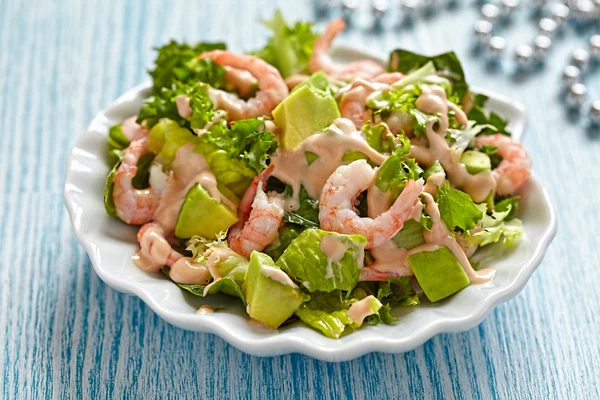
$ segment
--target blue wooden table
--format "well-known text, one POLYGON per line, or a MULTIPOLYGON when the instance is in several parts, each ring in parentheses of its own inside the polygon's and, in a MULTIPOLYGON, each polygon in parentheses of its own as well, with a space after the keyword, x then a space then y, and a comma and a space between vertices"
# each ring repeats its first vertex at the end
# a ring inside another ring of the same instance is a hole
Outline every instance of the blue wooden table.
MULTIPOLYGON (((74 141, 95 114, 125 90, 147 79, 146 72, 154 57, 151 48, 172 38, 192 40, 226 40, 234 50, 246 51, 263 45, 267 32, 256 22, 269 16, 279 6, 288 19, 313 19, 312 2, 234 1, 104 1, 0 0, 0 357, 0 398, 260 398, 289 399, 312 398, 534 398, 539 399, 600 398, 600 243, 597 232, 600 225, 600 132, 585 128, 583 120, 567 114, 559 99, 559 75, 573 47, 584 44, 589 34, 568 33, 557 42, 544 71, 525 78, 491 68, 470 48, 471 28, 478 12, 470 1, 452 11, 443 11, 408 28, 388 27, 381 34, 357 27, 340 39, 384 52, 399 46, 431 54, 454 48, 462 58, 471 84, 496 90, 526 104, 530 116, 525 141, 534 161, 534 172, 544 181, 557 209, 560 229, 542 264, 520 296, 497 308, 482 325, 466 333, 437 336, 415 351, 400 355, 370 354, 354 361, 336 364, 322 362, 298 355, 264 358, 249 357, 212 335, 187 332, 166 324, 138 299, 115 292, 97 278, 84 251, 73 237, 61 196, 66 158, 74 141)), ((534 23, 525 16, 506 35, 514 40, 526 41, 534 35, 534 23)), ((600 99, 599 77, 588 81, 590 91, 600 99)))

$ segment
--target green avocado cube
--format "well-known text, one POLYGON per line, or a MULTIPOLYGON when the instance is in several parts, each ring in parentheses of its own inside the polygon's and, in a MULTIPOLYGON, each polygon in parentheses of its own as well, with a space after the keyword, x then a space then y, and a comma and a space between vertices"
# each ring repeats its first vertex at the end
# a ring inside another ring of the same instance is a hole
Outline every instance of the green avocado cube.
POLYGON ((158 154, 161 150, 165 143, 168 132, 174 129, 181 129, 178 123, 174 121, 167 118, 161 118, 158 123, 153 126, 149 133, 148 142, 148 149, 153 153, 158 154))
POLYGON ((330 125, 335 119, 340 117, 339 109, 335 100, 330 94, 309 85, 306 85, 292 93, 277 106, 273 112, 273 117, 276 124, 282 131, 281 139, 281 143, 284 149, 289 150, 293 150, 305 139, 315 133, 321 131, 330 125))
POLYGON ((461 155, 460 162, 465 165, 466 168, 469 173, 474 175, 480 172, 487 171, 491 171, 491 161, 490 157, 486 154, 481 152, 472 150, 468 150, 461 155))
POLYGON ((255 251, 252 252, 242 288, 247 302, 247 311, 250 317, 273 329, 277 328, 295 313, 301 304, 305 301, 305 297, 294 282, 280 269, 276 265, 268 255, 255 251))
POLYGON ((408 261, 414 273, 417 280, 427 297, 432 302, 436 302, 449 296, 470 285, 470 281, 462 266, 458 260, 448 248, 444 246, 435 251, 423 251, 409 256, 408 261))
POLYGON ((205 188, 198 184, 189 189, 179 214, 175 230, 175 236, 181 238, 189 238, 196 235, 207 238, 212 239, 216 238, 218 233, 226 230, 238 221, 237 214, 224 204, 213 199, 205 188))

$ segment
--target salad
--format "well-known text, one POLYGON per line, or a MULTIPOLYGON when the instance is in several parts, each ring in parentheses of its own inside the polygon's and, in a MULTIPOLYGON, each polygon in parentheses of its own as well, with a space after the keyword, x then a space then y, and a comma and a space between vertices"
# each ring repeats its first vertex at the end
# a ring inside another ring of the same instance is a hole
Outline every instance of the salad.
MULTIPOLYGON (((166 275, 186 292, 203 297, 219 293, 239 298, 250 318, 272 329, 298 319, 333 339, 367 324, 396 324, 394 309, 443 300, 472 284, 480 284, 493 279, 494 270, 472 259, 480 248, 493 244, 502 249, 515 243, 523 232, 521 222, 515 216, 519 202, 518 192, 530 175, 531 161, 523 146, 513 141, 501 116, 484 111, 486 96, 471 93, 458 57, 452 52, 430 57, 399 49, 391 52, 387 67, 366 59, 341 66, 329 57, 330 44, 345 25, 342 19, 332 21, 320 35, 309 23, 288 24, 278 12, 264 25, 274 33, 263 49, 245 54, 228 51, 224 43, 168 43, 160 48, 152 71, 153 89, 136 116, 110 128, 107 149, 114 165, 106 180, 104 200, 107 214, 138 227, 139 249, 131 259, 142 270, 166 275)), ((214 312, 205 305, 198 312, 214 312)))

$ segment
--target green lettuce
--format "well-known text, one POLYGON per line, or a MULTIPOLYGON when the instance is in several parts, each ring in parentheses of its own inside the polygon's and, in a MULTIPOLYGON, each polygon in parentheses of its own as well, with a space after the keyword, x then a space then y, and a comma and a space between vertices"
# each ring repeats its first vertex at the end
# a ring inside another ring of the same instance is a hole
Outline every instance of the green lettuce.
POLYGON ((305 229, 299 237, 293 240, 288 247, 277 261, 276 265, 305 287, 311 292, 319 291, 328 292, 338 289, 348 291, 352 290, 357 284, 363 264, 365 247, 367 243, 366 238, 360 235, 347 235, 316 229, 305 229), (326 236, 333 236, 340 246, 344 246, 345 250, 341 258, 337 260, 329 258, 321 249, 321 243, 326 236))
POLYGON ((451 232, 458 228, 465 232, 475 227, 478 222, 482 219, 483 214, 473 201, 469 195, 457 189, 451 189, 447 182, 445 186, 438 189, 438 202, 441 218, 451 232))
POLYGON ((402 135, 397 137, 401 143, 396 149, 393 155, 387 158, 378 170, 375 180, 375 185, 383 192, 391 191, 394 198, 397 198, 410 179, 415 180, 419 179, 422 175, 423 171, 413 158, 407 158, 410 148, 410 143, 406 137, 402 135))
POLYGON ((205 52, 217 49, 226 49, 225 43, 198 43, 191 45, 187 43, 180 43, 173 40, 163 46, 154 49, 158 52, 155 62, 155 69, 148 71, 153 80, 153 86, 155 94, 159 94, 162 87, 170 87, 175 83, 204 82, 215 87, 220 87, 225 70, 220 66, 208 59, 197 59, 197 56, 205 52))
MULTIPOLYGON (((360 327, 364 321, 355 321, 349 317, 347 313, 353 303, 360 300, 356 298, 343 299, 343 293, 337 290, 329 293, 318 292, 311 294, 310 301, 303 303, 295 313, 302 321, 314 328, 319 330, 328 337, 336 339, 340 337, 347 327, 356 328, 360 327)), ((382 306, 380 302, 377 298, 373 297, 369 299, 372 316, 379 316, 382 306)), ((387 315, 383 318, 387 320, 387 315)))
POLYGON ((473 97, 473 106, 467 115, 468 119, 475 121, 477 124, 489 126, 486 129, 482 130, 481 134, 488 135, 499 133, 510 136, 512 134, 506 130, 508 120, 504 119, 494 112, 490 112, 488 116, 485 111, 484 108, 488 98, 487 96, 480 94, 471 94, 473 97))
POLYGON ((113 162, 120 160, 122 155, 122 151, 129 146, 129 141, 123 133, 121 128, 121 124, 116 124, 109 129, 108 142, 108 152, 110 160, 113 162))
MULTIPOLYGON (((245 305, 245 297, 239 284, 234 280, 228 277, 224 277, 212 283, 208 290, 207 295, 221 293, 229 295, 234 297, 238 297, 245 305)), ((198 297, 205 297, 204 293, 208 285, 194 284, 184 284, 173 282, 180 288, 198 297)), ((165 275, 169 276, 169 268, 163 268, 162 271, 165 275)))
POLYGON ((301 186, 299 194, 299 199, 300 207, 295 212, 289 212, 284 215, 284 221, 290 223, 296 224, 308 228, 320 228, 318 213, 319 215, 319 200, 314 200, 310 198, 305 188, 301 186))
POLYGON ((286 223, 279 229, 278 234, 278 240, 271 244, 266 247, 263 252, 268 255, 273 259, 277 261, 293 240, 297 238, 301 234, 304 229, 302 226, 291 223, 286 223))
POLYGON ((314 42, 318 36, 312 31, 313 25, 310 23, 297 22, 291 26, 287 24, 280 11, 276 11, 271 20, 264 21, 263 25, 273 32, 273 36, 268 40, 267 46, 253 53, 254 54, 276 67, 284 78, 300 73, 308 71, 308 63, 310 59, 314 42))
POLYGON ((409 250, 425 243, 423 232, 423 227, 422 223, 411 219, 412 220, 407 220, 402 228, 391 240, 400 248, 404 248, 409 250))
POLYGON ((384 124, 378 124, 372 125, 369 123, 365 123, 362 128, 363 133, 365 134, 366 140, 369 146, 380 153, 391 153, 394 148, 394 137, 389 130, 384 124))
POLYGON ((388 66, 388 71, 398 71, 407 74, 416 70, 424 66, 430 62, 434 65, 438 75, 447 79, 452 83, 453 89, 452 91, 453 95, 449 99, 456 103, 460 103, 464 96, 468 93, 469 89, 462 66, 458 58, 454 52, 449 52, 433 56, 426 56, 405 50, 398 49, 393 51, 390 55, 388 66))
POLYGON ((481 246, 502 241, 504 245, 509 246, 522 236, 523 232, 522 222, 518 219, 507 220, 512 212, 512 204, 507 203, 506 208, 501 205, 501 210, 495 209, 492 213, 487 213, 487 204, 478 204, 477 208, 482 212, 483 216, 481 220, 481 230, 471 233, 467 236, 467 240, 472 243, 481 246))
POLYGON ((112 168, 107 177, 105 183, 104 195, 103 199, 104 199, 105 210, 109 216, 116 217, 116 208, 113 197, 114 185, 114 177, 121 163, 120 159, 112 168))

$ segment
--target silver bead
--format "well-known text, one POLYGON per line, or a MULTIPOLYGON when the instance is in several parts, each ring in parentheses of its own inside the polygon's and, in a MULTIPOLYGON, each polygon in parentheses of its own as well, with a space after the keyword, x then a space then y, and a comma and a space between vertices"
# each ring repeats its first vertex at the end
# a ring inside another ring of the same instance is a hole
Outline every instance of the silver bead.
POLYGON ((563 4, 556 4, 552 7, 551 12, 552 20, 553 20, 558 24, 559 24, 565 21, 568 17, 570 13, 570 11, 569 7, 563 4))
POLYGON ((492 55, 497 56, 502 56, 504 52, 506 47, 506 43, 505 39, 499 36, 495 36, 491 38, 490 39, 488 43, 488 48, 492 55))
POLYGON ((567 105, 574 107, 581 107, 585 103, 587 92, 586 86, 580 83, 574 83, 569 89, 567 96, 567 105))
POLYGON ((595 100, 592 104, 589 111, 590 117, 593 123, 598 124, 600 124, 600 100, 595 100))
POLYGON ((590 37, 589 42, 589 55, 595 58, 600 57, 600 35, 594 35, 590 37))
POLYGON ((487 42, 490 37, 492 33, 493 27, 492 23, 486 20, 478 20, 474 25, 474 32, 476 36, 482 43, 487 42))
POLYGON ((596 11, 596 7, 593 1, 589 0, 577 0, 572 10, 574 15, 578 19, 583 22, 587 22, 591 20, 595 17, 596 11))
POLYGON ((534 52, 531 46, 523 44, 518 46, 515 51, 515 60, 517 63, 519 68, 524 68, 530 66, 531 62, 533 58, 534 52))
POLYGON ((388 11, 389 7, 389 0, 372 0, 371 6, 374 17, 379 20, 382 19, 386 12, 388 11))
POLYGON ((568 87, 570 87, 575 84, 579 82, 580 74, 580 70, 576 67, 572 65, 569 65, 563 70, 562 79, 564 85, 568 87))
POLYGON ((519 6, 520 2, 520 0, 502 0, 502 10, 503 14, 507 16, 511 14, 519 6))
POLYGON ((586 67, 589 61, 590 56, 588 52, 585 50, 580 48, 573 51, 571 59, 571 65, 573 65, 581 69, 586 67))
POLYGON ((360 4, 360 0, 343 0, 342 3, 342 13, 345 19, 346 18, 351 17, 354 12, 359 8, 360 4))
POLYGON ((419 6, 419 1, 417 0, 402 0, 400 3, 400 10, 403 14, 407 15, 411 15, 415 13, 418 10, 419 6))
POLYGON ((550 49, 552 44, 552 40, 548 37, 543 35, 538 35, 534 40, 534 46, 536 58, 540 59, 541 58, 547 54, 550 49))
POLYGON ((498 19, 499 15, 500 15, 500 11, 498 7, 492 4, 485 4, 481 9, 481 13, 484 19, 489 20, 487 21, 493 22, 498 19))
POLYGON ((539 22, 539 32, 544 35, 550 37, 552 37, 556 31, 557 27, 557 23, 552 19, 548 18, 542 18, 539 22))

